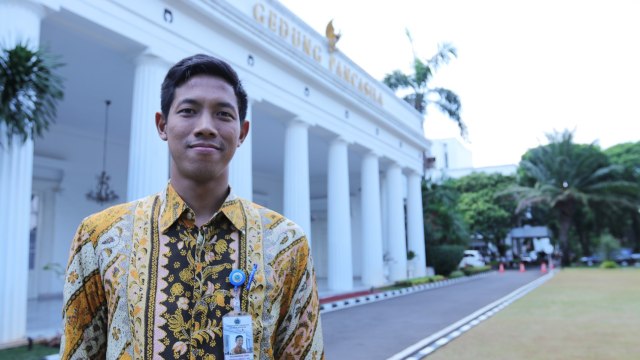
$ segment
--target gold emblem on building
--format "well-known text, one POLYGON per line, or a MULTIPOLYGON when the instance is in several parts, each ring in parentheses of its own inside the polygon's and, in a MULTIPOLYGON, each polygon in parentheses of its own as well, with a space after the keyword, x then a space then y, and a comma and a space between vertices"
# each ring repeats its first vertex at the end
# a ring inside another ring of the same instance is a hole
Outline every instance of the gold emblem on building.
POLYGON ((328 41, 329 49, 330 54, 336 50, 336 45, 339 40, 341 36, 341 34, 340 33, 336 33, 333 24, 333 19, 327 24, 326 31, 326 37, 328 41))

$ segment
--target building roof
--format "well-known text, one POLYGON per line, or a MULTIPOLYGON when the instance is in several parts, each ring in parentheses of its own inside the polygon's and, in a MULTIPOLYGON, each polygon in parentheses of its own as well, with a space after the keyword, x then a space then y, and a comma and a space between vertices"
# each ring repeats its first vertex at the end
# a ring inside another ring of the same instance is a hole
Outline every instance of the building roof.
POLYGON ((523 227, 513 228, 510 233, 511 238, 529 238, 548 237, 552 236, 549 230, 546 226, 530 226, 526 225, 523 227))

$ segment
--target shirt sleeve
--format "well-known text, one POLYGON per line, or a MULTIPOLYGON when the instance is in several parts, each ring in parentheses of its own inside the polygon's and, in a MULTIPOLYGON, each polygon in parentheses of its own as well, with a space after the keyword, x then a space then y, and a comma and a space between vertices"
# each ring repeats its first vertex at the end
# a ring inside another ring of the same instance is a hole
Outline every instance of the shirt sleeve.
POLYGON ((280 314, 281 318, 274 353, 276 359, 324 359, 324 350, 321 323, 319 309, 319 300, 314 269, 307 238, 303 236, 298 242, 297 251, 293 252, 289 260, 289 272, 284 286, 283 303, 280 314))
POLYGON ((61 340, 60 355, 61 360, 72 359, 104 359, 106 354, 107 309, 105 295, 97 257, 95 253, 95 245, 91 238, 91 232, 88 228, 85 220, 78 229, 72 243, 69 260, 65 276, 65 281, 63 293, 63 335, 61 340))

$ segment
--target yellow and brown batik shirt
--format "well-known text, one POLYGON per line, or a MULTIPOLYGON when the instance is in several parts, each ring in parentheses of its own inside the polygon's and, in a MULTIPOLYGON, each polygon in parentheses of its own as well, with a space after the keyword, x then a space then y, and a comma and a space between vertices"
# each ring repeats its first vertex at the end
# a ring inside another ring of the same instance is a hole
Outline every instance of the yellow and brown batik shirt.
POLYGON ((112 207, 85 219, 80 226, 73 241, 64 290, 64 330, 61 349, 61 359, 223 359, 222 316, 232 310, 233 290, 228 278, 232 269, 242 269, 247 273, 257 264, 255 279, 249 293, 242 291, 240 298, 241 308, 253 317, 254 359, 324 359, 316 282, 307 239, 299 227, 279 214, 230 194, 220 209, 208 223, 198 228, 194 224, 195 215, 169 184, 164 192, 133 202, 112 207))

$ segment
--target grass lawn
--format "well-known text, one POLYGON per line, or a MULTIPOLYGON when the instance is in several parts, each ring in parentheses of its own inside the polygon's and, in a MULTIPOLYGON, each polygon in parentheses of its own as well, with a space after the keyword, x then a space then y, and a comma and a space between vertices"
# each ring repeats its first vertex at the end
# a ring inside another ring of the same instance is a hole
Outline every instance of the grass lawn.
POLYGON ((58 348, 47 347, 40 345, 34 345, 32 350, 28 350, 26 346, 3 350, 0 350, 0 360, 40 360, 48 355, 55 354, 59 352, 58 348))
POLYGON ((449 359, 617 359, 640 359, 640 269, 564 269, 546 283, 448 344, 428 356, 428 360, 449 359))

